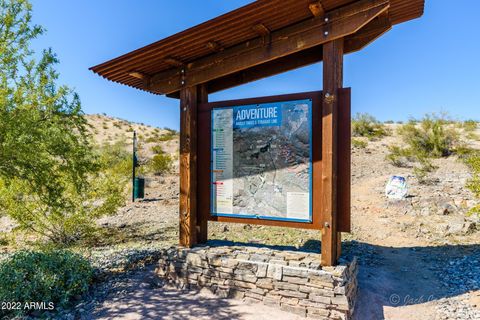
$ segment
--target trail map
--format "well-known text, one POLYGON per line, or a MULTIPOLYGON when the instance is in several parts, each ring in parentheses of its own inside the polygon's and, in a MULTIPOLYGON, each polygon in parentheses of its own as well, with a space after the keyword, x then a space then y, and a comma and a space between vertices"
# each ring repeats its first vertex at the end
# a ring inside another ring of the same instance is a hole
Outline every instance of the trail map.
POLYGON ((297 100, 274 103, 212 109, 212 174, 211 178, 212 214, 226 216, 311 222, 311 114, 312 104, 311 100, 297 100))

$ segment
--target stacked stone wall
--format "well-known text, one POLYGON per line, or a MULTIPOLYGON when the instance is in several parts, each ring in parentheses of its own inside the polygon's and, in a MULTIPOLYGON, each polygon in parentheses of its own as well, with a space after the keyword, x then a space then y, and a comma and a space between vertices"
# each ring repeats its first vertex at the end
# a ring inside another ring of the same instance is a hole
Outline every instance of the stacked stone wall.
POLYGON ((357 289, 357 264, 356 260, 333 267, 320 267, 320 254, 291 251, 281 251, 264 248, 237 246, 209 247, 203 246, 190 249, 176 248, 171 248, 164 251, 157 268, 157 274, 178 287, 183 288, 207 288, 219 297, 241 299, 248 302, 258 302, 309 318, 324 319, 350 319, 354 308, 357 289))

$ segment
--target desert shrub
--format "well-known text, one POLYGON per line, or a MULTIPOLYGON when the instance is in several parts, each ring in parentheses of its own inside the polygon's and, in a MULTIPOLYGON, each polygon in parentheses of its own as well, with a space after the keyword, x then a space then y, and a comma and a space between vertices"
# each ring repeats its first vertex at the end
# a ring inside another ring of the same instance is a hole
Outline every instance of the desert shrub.
POLYGON ((402 126, 398 129, 398 133, 402 138, 410 152, 414 156, 419 156, 435 158, 448 156, 452 153, 458 140, 458 135, 454 128, 448 125, 449 124, 448 120, 443 117, 438 117, 434 115, 427 115, 417 124, 412 121, 402 126))
POLYGON ((362 149, 367 147, 368 143, 365 141, 357 139, 352 139, 352 141, 351 142, 353 147, 360 148, 362 149))
MULTIPOLYGON (((473 151, 472 149, 469 154, 467 152, 463 158, 465 163, 469 166, 472 172, 472 177, 467 181, 466 187, 474 194, 476 198, 480 198, 480 152, 477 150, 473 151)), ((480 205, 477 205, 469 209, 469 214, 475 214, 480 215, 480 205)))
POLYGON ((383 122, 386 124, 392 124, 395 122, 392 120, 388 120, 383 122))
POLYGON ((19 251, 0 263, 0 301, 9 302, 17 302, 21 304, 21 310, 0 310, 0 316, 5 317, 17 317, 30 311, 22 307, 27 303, 34 302, 45 302, 47 309, 51 306, 47 303, 54 303, 51 307, 64 309, 69 307, 77 298, 87 292, 93 276, 93 270, 88 261, 79 255, 65 250, 36 251, 19 251))
POLYGON ((118 198, 118 183, 109 173, 94 152, 87 120, 82 110, 79 96, 69 87, 59 84, 59 75, 55 68, 58 60, 51 48, 35 53, 30 43, 43 32, 43 28, 32 23, 32 6, 27 0, 15 1, 0 1, 0 186, 0 211, 8 215, 16 221, 18 228, 30 231, 58 242, 71 241, 91 227, 95 216, 111 212, 118 198))
POLYGON ((462 123, 462 128, 463 128, 465 132, 472 132, 476 130, 478 126, 478 125, 477 121, 473 120, 467 120, 462 123))
POLYGON ((480 140, 480 138, 478 134, 477 135, 474 131, 471 131, 467 132, 467 133, 465 137, 470 140, 480 140))
POLYGON ((153 147, 152 145, 151 151, 156 154, 163 154, 164 152, 161 145, 154 145, 153 147))
POLYGON ((157 141, 163 142, 172 140, 176 138, 177 136, 176 134, 172 134, 169 133, 162 135, 157 138, 157 141))
POLYGON ((427 115, 419 122, 412 120, 398 129, 398 133, 401 137, 406 147, 393 146, 389 146, 389 153, 386 157, 394 166, 405 166, 410 162, 415 162, 420 165, 414 168, 414 173, 420 182, 425 181, 427 174, 435 169, 430 159, 433 158, 445 157, 453 153, 458 140, 457 133, 454 128, 449 125, 449 121, 444 116, 440 117, 433 115, 427 115))
POLYGON ((178 135, 178 131, 177 130, 166 127, 164 127, 164 130, 168 131, 168 134, 172 135, 175 136, 173 135, 178 135))
POLYGON ((158 137, 154 136, 148 138, 144 141, 147 143, 156 143, 158 141, 158 137))
POLYGON ((387 135, 387 131, 383 125, 376 119, 372 116, 366 113, 357 113, 352 120, 352 132, 353 136, 359 137, 376 138, 381 137, 387 135))
POLYGON ((119 129, 121 129, 123 125, 121 121, 117 121, 113 123, 113 126, 119 129))
POLYGON ((132 157, 130 152, 128 151, 131 147, 127 145, 125 141, 120 140, 112 144, 106 144, 101 147, 97 147, 96 151, 98 156, 104 172, 108 171, 110 173, 124 180, 128 180, 131 174, 132 162, 132 157))
POLYGON ((28 182, 21 179, 15 179, 8 184, 0 178, 0 205, 5 209, 6 213, 18 223, 18 228, 31 233, 58 244, 70 244, 76 241, 88 238, 94 234, 96 229, 95 219, 115 212, 125 202, 126 186, 131 168, 131 160, 121 144, 115 144, 96 149, 94 157, 97 170, 82 178, 85 185, 78 191, 68 175, 56 180, 59 185, 59 194, 54 194, 50 197, 36 192, 28 182))
POLYGON ((389 145, 391 146, 388 146, 389 153, 387 154, 386 159, 387 160, 395 166, 400 167, 404 167, 408 166, 408 163, 415 160, 411 155, 408 149, 406 148, 402 148, 398 146, 394 145, 389 145))
POLYGON ((172 157, 170 155, 163 153, 159 154, 157 154, 150 160, 149 165, 151 171, 155 174, 160 175, 168 172, 171 170, 173 163, 172 157))
POLYGON ((127 127, 129 128, 125 131, 129 132, 133 132, 135 130, 131 127, 127 127))
POLYGON ((150 137, 145 140, 148 143, 154 143, 170 141, 178 137, 177 133, 168 132, 168 133, 161 135, 160 136, 156 135, 150 137))
POLYGON ((9 245, 10 242, 6 234, 4 233, 6 232, 0 232, 0 246, 5 246, 9 245))

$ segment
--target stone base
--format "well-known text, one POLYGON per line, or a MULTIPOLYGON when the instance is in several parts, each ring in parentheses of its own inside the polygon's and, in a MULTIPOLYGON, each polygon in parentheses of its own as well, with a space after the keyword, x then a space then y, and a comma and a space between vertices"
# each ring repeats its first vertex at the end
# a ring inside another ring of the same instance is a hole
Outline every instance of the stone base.
POLYGON ((250 302, 258 302, 266 305, 278 307, 283 310, 310 318, 323 319, 350 319, 354 308, 357 290, 357 264, 356 259, 350 262, 344 262, 334 267, 320 267, 320 254, 291 251, 281 251, 264 248, 241 246, 200 246, 191 249, 179 248, 171 248, 164 251, 156 270, 157 274, 170 283, 182 289, 207 288, 216 295, 223 298, 235 298, 250 302))

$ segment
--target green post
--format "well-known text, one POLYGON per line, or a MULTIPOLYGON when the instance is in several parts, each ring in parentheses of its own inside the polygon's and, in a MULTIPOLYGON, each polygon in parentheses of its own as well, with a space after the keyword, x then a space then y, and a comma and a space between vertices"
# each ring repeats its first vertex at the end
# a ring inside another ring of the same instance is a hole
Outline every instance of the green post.
POLYGON ((136 153, 136 131, 134 131, 133 134, 133 148, 132 175, 132 202, 136 201, 135 200, 135 181, 137 160, 136 153))

